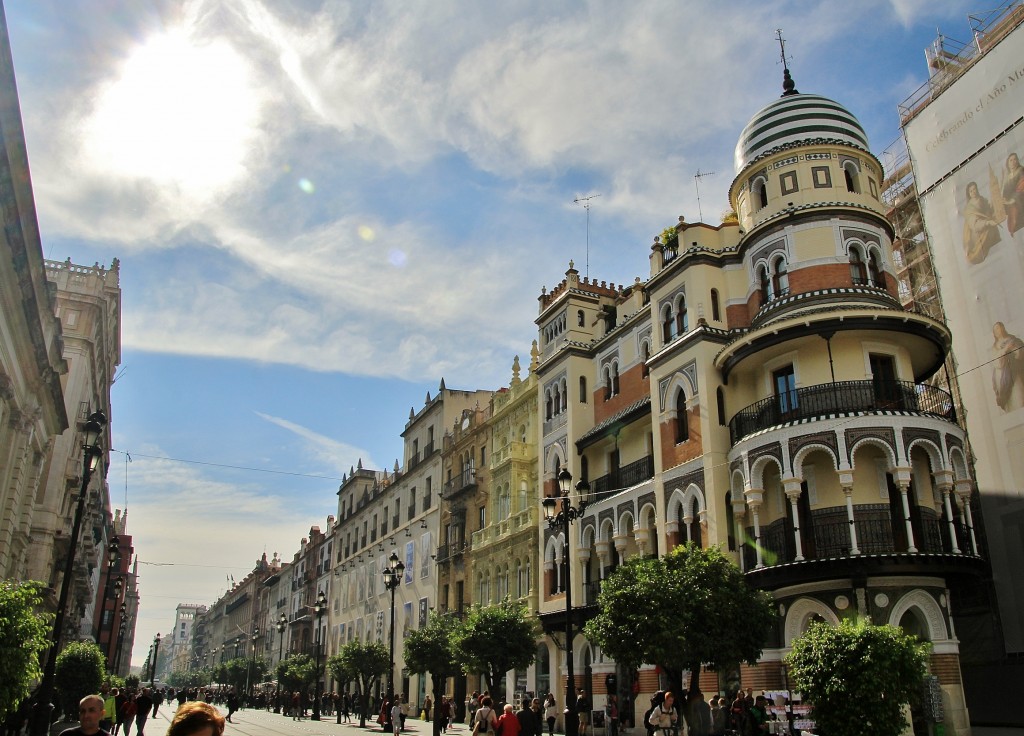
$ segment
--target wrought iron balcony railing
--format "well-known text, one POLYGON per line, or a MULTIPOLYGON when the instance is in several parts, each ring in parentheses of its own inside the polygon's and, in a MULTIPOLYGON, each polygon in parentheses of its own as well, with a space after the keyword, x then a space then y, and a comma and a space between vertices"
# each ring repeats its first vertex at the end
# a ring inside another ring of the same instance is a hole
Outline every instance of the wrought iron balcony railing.
POLYGON ((957 420, 951 396, 944 390, 934 386, 903 381, 886 381, 864 380, 827 383, 794 389, 759 401, 743 409, 732 417, 729 423, 731 442, 735 444, 750 434, 788 422, 837 414, 847 414, 861 412, 904 411, 936 416, 952 422, 957 420))

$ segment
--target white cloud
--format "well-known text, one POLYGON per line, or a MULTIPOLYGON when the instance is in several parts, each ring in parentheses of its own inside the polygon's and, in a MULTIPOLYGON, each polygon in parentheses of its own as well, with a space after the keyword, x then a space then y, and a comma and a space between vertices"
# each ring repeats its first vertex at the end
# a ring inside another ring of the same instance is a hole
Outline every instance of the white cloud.
POLYGON ((364 467, 378 467, 367 450, 358 448, 346 443, 332 439, 286 419, 256 412, 257 416, 296 435, 305 441, 305 449, 318 463, 334 468, 339 475, 346 472, 361 460, 364 467))

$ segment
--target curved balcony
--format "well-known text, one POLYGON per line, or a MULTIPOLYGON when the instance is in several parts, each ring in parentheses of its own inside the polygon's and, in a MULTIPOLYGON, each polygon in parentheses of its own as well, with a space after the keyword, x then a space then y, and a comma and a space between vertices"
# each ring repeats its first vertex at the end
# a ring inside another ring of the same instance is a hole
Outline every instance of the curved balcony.
POLYGON ((936 514, 916 509, 912 513, 913 553, 901 519, 892 519, 888 508, 880 505, 857 505, 854 509, 858 554, 853 554, 850 543, 850 521, 838 516, 846 514, 839 508, 812 512, 809 528, 800 528, 802 559, 797 559, 793 525, 788 518, 777 519, 761 529, 759 541, 762 567, 757 567, 757 551, 753 545, 754 529, 750 526, 744 530, 749 541, 740 546, 745 574, 752 584, 768 589, 825 578, 871 574, 940 574, 945 576, 978 575, 984 567, 981 558, 972 553, 972 531, 959 519, 951 525, 936 514))
POLYGON ((750 435, 769 428, 796 421, 837 415, 891 411, 909 412, 938 417, 956 423, 956 416, 952 398, 946 391, 934 386, 903 381, 864 380, 836 382, 799 388, 761 400, 741 410, 729 420, 730 437, 733 445, 750 435))

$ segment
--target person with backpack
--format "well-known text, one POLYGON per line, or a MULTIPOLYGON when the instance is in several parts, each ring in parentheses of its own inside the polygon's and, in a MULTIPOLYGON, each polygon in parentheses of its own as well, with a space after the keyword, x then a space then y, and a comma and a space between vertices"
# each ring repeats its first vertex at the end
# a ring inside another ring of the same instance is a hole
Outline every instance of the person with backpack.
POLYGON ((498 719, 494 712, 492 705, 492 700, 488 695, 482 698, 480 707, 478 708, 474 717, 473 736, 493 736, 497 726, 498 719))
POLYGON ((665 691, 663 698, 659 704, 654 705, 652 700, 652 707, 646 718, 648 732, 654 736, 677 736, 679 732, 679 714, 674 705, 674 693, 665 691))

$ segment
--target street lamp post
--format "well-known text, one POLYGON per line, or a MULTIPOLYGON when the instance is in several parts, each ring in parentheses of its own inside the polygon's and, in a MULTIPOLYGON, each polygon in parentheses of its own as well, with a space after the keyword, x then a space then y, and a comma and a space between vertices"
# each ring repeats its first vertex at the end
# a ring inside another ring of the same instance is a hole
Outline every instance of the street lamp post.
POLYGON ((317 626, 316 635, 314 640, 316 649, 314 700, 311 717, 311 720, 320 721, 321 679, 320 680, 321 640, 321 621, 327 607, 326 595, 321 590, 317 596, 316 602, 313 607, 314 614, 316 615, 317 626))
MULTIPOLYGON (((111 538, 107 548, 107 555, 108 567, 99 622, 97 627, 96 638, 97 644, 100 640, 106 615, 106 608, 110 593, 114 587, 115 577, 115 568, 120 556, 119 541, 116 535, 111 538)), ((112 636, 114 627, 113 622, 117 604, 117 593, 115 593, 114 605, 115 609, 112 613, 110 627, 112 636)), ((110 653, 110 643, 108 639, 107 654, 109 660, 110 653)), ((120 580, 119 576, 116 580, 120 580)))
POLYGON ((112 663, 112 674, 119 674, 119 667, 121 652, 124 636, 125 627, 129 623, 126 619, 127 612, 126 603, 122 602, 120 606, 120 613, 116 647, 112 663))
POLYGON ((217 661, 216 656, 218 651, 218 647, 213 647, 211 650, 211 674, 210 672, 211 680, 211 690, 215 682, 217 661))
POLYGON ((242 634, 235 638, 234 647, 234 658, 238 660, 239 654, 239 650, 243 639, 242 634))
POLYGON ((115 632, 123 627, 123 620, 125 613, 125 606, 122 601, 120 608, 120 624, 118 624, 118 602, 121 598, 124 587, 124 578, 119 576, 114 581, 114 596, 109 638, 108 638, 106 655, 107 657, 108 667, 113 668, 116 656, 115 638, 115 632))
POLYGON ((252 636, 253 652, 252 657, 247 668, 247 676, 245 697, 249 699, 250 695, 251 681, 252 670, 255 663, 256 650, 256 646, 259 635, 259 628, 255 626, 252 636))
POLYGON ((91 414, 83 426, 83 463, 81 488, 76 506, 54 622, 53 637, 37 696, 31 732, 36 736, 48 736, 52 707, 56 661, 62 636, 67 604, 74 575, 74 567, 90 480, 104 453, 98 446, 98 440, 107 422, 105 415, 98 411, 91 414))
POLYGON ((157 633, 154 640, 153 651, 153 655, 151 668, 150 685, 151 689, 155 684, 155 675, 157 667, 157 662, 159 649, 161 638, 159 633, 157 633))
MULTIPOLYGON (((401 582, 405 567, 394 551, 389 556, 390 567, 386 567, 382 572, 386 589, 391 592, 390 611, 390 626, 389 641, 390 665, 388 687, 388 700, 393 706, 394 700, 394 682, 395 670, 394 641, 395 619, 395 591, 401 582)), ((386 718, 390 719, 390 714, 386 714, 386 718)))
POLYGON ((567 677, 564 716, 564 726, 565 736, 577 736, 579 723, 576 702, 573 660, 573 621, 570 550, 569 542, 571 523, 582 517, 586 507, 586 495, 590 490, 586 480, 581 480, 576 487, 581 497, 577 507, 573 507, 570 495, 572 476, 566 469, 562 469, 557 478, 560 492, 560 497, 545 497, 542 502, 545 516, 550 528, 563 530, 563 547, 565 599, 566 606, 565 619, 565 641, 567 677))
POLYGON ((282 613, 276 625, 276 628, 279 634, 279 647, 278 670, 276 673, 277 687, 274 712, 281 713, 281 694, 280 671, 280 667, 283 657, 283 649, 284 633, 287 627, 288 622, 286 613, 282 613))

